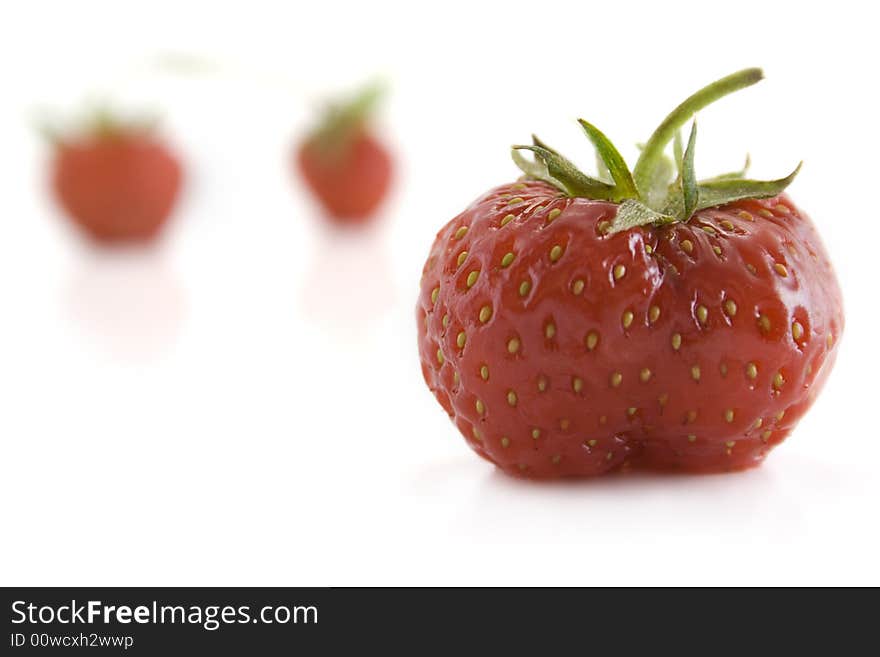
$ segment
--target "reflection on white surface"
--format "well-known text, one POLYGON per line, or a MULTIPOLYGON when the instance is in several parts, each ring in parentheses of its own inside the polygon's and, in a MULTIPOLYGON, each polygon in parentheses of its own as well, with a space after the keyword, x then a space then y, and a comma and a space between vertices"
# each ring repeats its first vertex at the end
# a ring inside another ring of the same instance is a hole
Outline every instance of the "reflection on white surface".
POLYGON ((394 301, 392 276, 389 267, 389 256, 385 229, 380 218, 375 225, 359 229, 342 229, 326 225, 314 233, 316 241, 302 288, 301 301, 304 317, 338 338, 355 341, 390 309, 394 301))
MULTIPOLYGON (((515 479, 496 470, 484 479, 477 495, 497 508, 504 508, 502 501, 506 500, 507 510, 495 521, 513 523, 519 514, 526 513, 534 519, 534 537, 553 531, 570 536, 585 535, 608 536, 645 536, 655 532, 669 540, 689 539, 697 527, 703 540, 713 536, 733 540, 744 527, 772 533, 782 540, 794 540, 802 526, 796 506, 783 495, 769 508, 766 499, 776 494, 778 481, 773 468, 760 468, 728 474, 695 475, 663 473, 631 472, 592 479, 539 482, 515 479), (688 516, 688 526, 670 526, 667 515, 671 508, 688 516), (569 519, 562 528, 557 527, 561 516, 569 519), (542 514, 540 508, 554 510, 542 514)), ((460 518, 461 530, 484 534, 485 539, 492 537, 481 529, 486 524, 474 505, 460 518)))
POLYGON ((168 349, 173 343, 180 330, 187 308, 183 289, 158 249, 145 247, 139 248, 88 249, 73 274, 65 291, 65 308, 70 320, 81 335, 119 359, 138 360, 153 358, 168 349))

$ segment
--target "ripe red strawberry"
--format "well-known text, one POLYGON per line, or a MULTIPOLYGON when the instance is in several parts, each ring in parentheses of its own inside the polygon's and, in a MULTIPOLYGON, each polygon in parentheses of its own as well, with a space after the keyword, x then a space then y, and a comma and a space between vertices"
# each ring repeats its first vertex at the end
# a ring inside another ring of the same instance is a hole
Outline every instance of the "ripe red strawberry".
POLYGON ((83 131, 70 137, 54 139, 55 151, 52 166, 53 187, 58 200, 73 221, 99 242, 146 241, 155 237, 168 218, 178 195, 182 176, 181 167, 175 155, 144 125, 125 124, 102 115, 83 131))
POLYGON ((680 127, 699 109, 728 93, 759 81, 761 72, 753 69, 729 76, 693 95, 667 117, 645 146, 632 175, 612 144, 590 124, 581 122, 603 161, 603 179, 590 178, 536 138, 534 146, 514 147, 514 158, 527 174, 526 180, 492 189, 440 230, 425 266, 417 312, 422 370, 429 387, 476 452, 508 472, 537 477, 596 475, 628 466, 703 472, 733 470, 753 466, 786 437, 815 399, 833 364, 844 323, 840 293, 831 265, 811 221, 781 192, 795 176, 769 182, 747 180, 737 173, 696 182, 693 169, 694 129, 684 153, 676 139, 677 177, 663 152, 680 127), (520 156, 522 148, 534 152, 534 162, 520 156))
POLYGON ((379 96, 379 88, 371 87, 348 103, 330 108, 320 126, 299 146, 296 157, 301 174, 332 220, 341 224, 362 224, 368 221, 386 195, 392 178, 392 160, 386 148, 371 132, 367 124, 368 117, 379 96))

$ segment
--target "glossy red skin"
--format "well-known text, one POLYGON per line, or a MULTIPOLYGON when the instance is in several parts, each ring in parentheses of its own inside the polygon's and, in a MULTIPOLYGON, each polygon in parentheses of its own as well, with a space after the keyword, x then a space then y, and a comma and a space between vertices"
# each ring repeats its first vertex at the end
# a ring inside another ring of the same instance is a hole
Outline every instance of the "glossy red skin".
POLYGON ((786 437, 815 399, 833 364, 844 323, 841 296, 832 267, 812 223, 785 196, 740 202, 698 212, 688 223, 604 235, 599 223, 615 218, 615 204, 563 196, 545 183, 529 182, 498 187, 482 197, 440 230, 424 269, 417 312, 422 370, 427 384, 476 452, 509 473, 539 478, 597 475, 629 466, 695 472, 731 471, 756 465, 786 437), (593 350, 588 349, 585 336, 593 330, 600 336, 593 350), (793 339, 792 322, 799 321, 804 330, 800 340, 793 339), (517 291, 522 280, 531 280, 531 291, 524 297, 517 291), (480 322, 480 309, 491 303, 491 320, 480 322), (556 244, 565 250, 554 264, 549 255, 556 244), (510 354, 507 344, 515 336, 521 341, 519 350, 510 354), (508 251, 517 255, 506 269, 500 262, 508 251), (473 270, 481 272, 470 290, 465 282, 473 270), (753 380, 745 372, 750 361, 759 369, 753 380), (762 314, 770 320, 769 330, 762 330, 758 319, 762 314), (624 328, 623 313, 633 312, 632 324, 624 328), (772 385, 777 372, 785 379, 778 390, 772 385), (456 342, 461 330, 467 335, 463 350, 456 342), (700 322, 697 307, 707 309, 706 323, 700 322), (616 280, 615 266, 625 265, 626 273, 616 280), (671 345, 674 333, 682 335, 680 348, 671 345), (583 380, 581 392, 574 391, 574 376, 583 380), (651 322, 650 307, 658 306, 660 315, 651 322), (585 281, 582 292, 576 295, 575 280, 585 281), (682 247, 683 239, 693 243, 690 255, 682 247), (516 406, 507 401, 510 389, 516 393, 516 406), (555 334, 547 338, 547 322, 555 325, 555 334), (482 365, 490 367, 488 381, 481 376, 482 365), (618 386, 611 384, 615 372, 623 377, 618 386), (546 390, 539 391, 539 377, 546 377, 546 390), (457 240, 456 232, 464 225, 469 231, 457 240), (457 258, 464 249, 469 252, 459 267, 457 258), (645 367, 652 373, 646 382, 640 379, 645 367), (693 366, 700 366, 699 381, 693 377, 693 366), (507 213, 516 218, 501 228, 507 213), (733 299, 735 314, 724 304, 733 299), (553 208, 562 212, 549 221, 553 208), (774 265, 786 267, 784 277, 774 265))
POLYGON ((370 219, 386 195, 392 178, 392 159, 382 143, 366 132, 360 132, 351 139, 340 152, 326 151, 318 141, 311 139, 301 145, 297 154, 297 161, 301 174, 332 220, 342 224, 363 224, 370 219))
POLYGON ((182 169, 174 154, 162 144, 146 133, 115 133, 111 135, 95 135, 60 144, 56 150, 52 167, 52 183, 56 196, 72 220, 98 242, 140 242, 154 239, 166 222, 178 196, 182 178, 182 169))

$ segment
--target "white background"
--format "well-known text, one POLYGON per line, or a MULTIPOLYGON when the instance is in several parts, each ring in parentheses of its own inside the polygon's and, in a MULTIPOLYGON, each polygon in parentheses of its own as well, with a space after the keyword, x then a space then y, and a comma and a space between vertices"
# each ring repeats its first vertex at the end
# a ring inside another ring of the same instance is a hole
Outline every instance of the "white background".
POLYGON ((4 12, 0 43, 0 583, 10 585, 673 584, 880 584, 878 380, 876 263, 877 41, 869 3, 724 3, 517 3, 278 3, 134 3, 78 1, 17 3, 4 12), (686 95, 715 78, 752 64, 764 66, 768 79, 702 113, 697 167, 705 174, 736 167, 749 149, 757 176, 779 176, 806 160, 790 194, 816 221, 837 266, 847 305, 847 326, 838 363, 824 394, 789 440, 759 469, 736 475, 701 477, 632 476, 554 484, 525 483, 505 477, 472 454, 420 379, 413 312, 421 267, 436 231, 485 189, 517 177, 507 148, 536 132, 589 167, 593 158, 573 119, 584 115, 635 157, 635 146, 686 95), (32 127, 46 109, 68 115, 101 96, 131 108, 160 108, 166 133, 187 163, 187 188, 161 244, 145 251, 97 251, 70 229, 46 190, 47 149, 32 127), (378 73, 393 86, 381 122, 399 162, 396 189, 376 229, 360 236, 330 232, 289 168, 290 145, 326 94, 351 88, 378 73), (200 59, 199 75, 161 72, 161 53, 200 59))

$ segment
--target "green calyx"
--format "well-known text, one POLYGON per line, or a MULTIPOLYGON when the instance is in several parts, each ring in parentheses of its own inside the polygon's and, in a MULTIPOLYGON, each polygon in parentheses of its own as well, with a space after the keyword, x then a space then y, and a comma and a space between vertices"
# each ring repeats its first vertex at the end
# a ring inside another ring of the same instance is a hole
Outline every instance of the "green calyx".
POLYGON ((385 87, 377 82, 367 86, 351 97, 342 101, 328 104, 320 122, 312 133, 312 139, 326 152, 331 153, 345 148, 351 139, 361 131, 385 93, 385 87))
POLYGON ((606 136, 593 125, 582 119, 578 122, 595 149, 598 172, 597 178, 586 175, 567 159, 534 136, 532 145, 516 145, 512 147, 512 159, 529 178, 544 181, 555 186, 568 196, 610 201, 621 205, 609 231, 613 233, 639 226, 687 222, 696 211, 748 198, 765 198, 778 195, 793 181, 801 165, 786 177, 770 181, 751 180, 745 177, 749 164, 748 157, 742 170, 701 180, 697 179, 694 169, 696 124, 694 120, 686 145, 682 143, 680 130, 700 110, 726 95, 754 84, 763 78, 762 70, 755 68, 743 70, 716 81, 693 94, 672 111, 661 123, 641 149, 640 157, 631 171, 620 153, 606 136), (672 159, 665 153, 671 141, 673 145, 672 159), (532 151, 532 160, 525 157, 522 151, 532 151))
POLYGON ((98 106, 93 110, 84 123, 84 130, 90 134, 102 138, 112 138, 122 135, 137 133, 149 133, 155 130, 159 123, 159 118, 154 114, 145 113, 136 116, 126 117, 113 112, 108 106, 98 106))
POLYGON ((48 143, 55 146, 79 139, 109 140, 137 134, 147 135, 157 130, 160 122, 158 114, 146 110, 136 114, 121 112, 113 109, 106 103, 91 105, 77 118, 64 121, 57 118, 43 117, 34 122, 36 129, 48 143))

